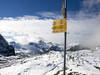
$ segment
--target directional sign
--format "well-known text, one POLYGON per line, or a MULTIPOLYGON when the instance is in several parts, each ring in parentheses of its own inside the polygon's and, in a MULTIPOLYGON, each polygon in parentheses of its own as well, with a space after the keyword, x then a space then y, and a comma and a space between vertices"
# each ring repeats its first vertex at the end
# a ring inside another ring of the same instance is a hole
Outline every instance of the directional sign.
POLYGON ((66 32, 67 30, 67 23, 66 25, 67 21, 66 18, 62 18, 64 19, 56 20, 53 22, 53 28, 52 26, 53 31, 51 32, 56 33, 66 32))

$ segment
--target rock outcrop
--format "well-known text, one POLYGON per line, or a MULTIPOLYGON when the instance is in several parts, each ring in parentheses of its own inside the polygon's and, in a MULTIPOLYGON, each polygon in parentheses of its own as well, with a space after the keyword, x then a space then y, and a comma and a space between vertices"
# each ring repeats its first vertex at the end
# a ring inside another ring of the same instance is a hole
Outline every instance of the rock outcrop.
POLYGON ((2 35, 0 33, 0 55, 7 56, 15 55, 15 51, 13 46, 9 45, 8 43, 2 35))

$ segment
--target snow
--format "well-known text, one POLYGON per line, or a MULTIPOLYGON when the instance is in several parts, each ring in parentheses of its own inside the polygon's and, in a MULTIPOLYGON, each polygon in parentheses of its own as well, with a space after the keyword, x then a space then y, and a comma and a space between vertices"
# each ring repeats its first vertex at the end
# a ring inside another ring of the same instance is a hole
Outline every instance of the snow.
POLYGON ((46 72, 51 68, 55 66, 56 65, 56 61, 58 61, 58 59, 56 59, 57 57, 57 55, 54 56, 54 53, 53 56, 50 52, 50 54, 47 55, 47 54, 39 56, 34 57, 29 59, 24 60, 28 62, 27 63, 21 64, 19 63, 16 65, 15 66, 13 65, 10 67, 5 68, 0 70, 1 75, 13 75, 11 74, 16 75, 21 75, 19 74, 24 75, 31 75, 35 74, 38 75, 42 75, 46 72), (55 58, 51 58, 51 57, 55 57, 55 58), (48 61, 49 60, 51 61, 48 61))
MULTIPOLYGON (((14 64, 8 67, 2 68, 0 70, 0 74, 3 75, 52 75, 57 74, 58 70, 59 72, 59 74, 57 75, 61 75, 63 73, 62 69, 63 71, 63 52, 49 51, 51 52, 41 55, 33 56, 29 58, 30 57, 23 59, 25 60, 21 59, 19 60, 21 60, 25 63, 21 63, 21 61, 20 61, 16 63, 15 61, 16 64, 14 64)), ((99 75, 100 73, 100 69, 95 68, 95 66, 96 66, 100 68, 100 49, 98 48, 94 50, 82 50, 73 52, 67 51, 67 57, 66 62, 67 60, 66 64, 67 62, 66 67, 66 72, 67 74, 73 72, 77 72, 81 75, 83 74, 90 75, 99 75)))

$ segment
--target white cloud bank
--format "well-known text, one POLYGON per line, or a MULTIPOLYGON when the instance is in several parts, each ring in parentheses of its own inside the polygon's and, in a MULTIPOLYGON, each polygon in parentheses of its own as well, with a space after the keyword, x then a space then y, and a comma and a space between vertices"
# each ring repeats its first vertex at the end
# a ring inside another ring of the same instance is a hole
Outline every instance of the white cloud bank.
POLYGON ((58 12, 53 13, 51 12, 39 12, 38 14, 42 17, 46 18, 50 18, 55 19, 63 18, 63 16, 58 14, 58 12))
MULTIPOLYGON (((64 35, 63 33, 53 34, 52 31, 52 24, 53 20, 51 19, 39 19, 39 17, 29 16, 25 16, 25 17, 9 18, 4 19, 0 20, 0 33, 7 38, 8 41, 14 41, 19 42, 24 44, 25 43, 37 41, 40 39, 44 39, 45 41, 54 42, 58 43, 63 44, 63 35, 64 35)), ((95 46, 100 44, 99 37, 100 39, 100 32, 99 34, 100 28, 99 22, 100 16, 90 19, 87 19, 89 18, 82 20, 74 20, 72 19, 68 20, 68 36, 67 40, 68 38, 68 43, 84 43, 84 44, 89 46, 93 46, 93 45, 95 46), (91 44, 92 42, 92 45, 91 44)))
POLYGON ((37 18, 39 17, 34 16, 36 17, 32 16, 24 16, 24 17, 10 18, 12 17, 8 18, 5 18, 1 20, 0 21, 0 33, 7 38, 8 41, 13 41, 13 40, 17 42, 26 43, 32 41, 36 41, 43 38, 43 39, 47 41, 51 41, 56 42, 61 39, 59 35, 63 36, 61 35, 63 34, 52 34, 52 28, 51 30, 52 26, 52 21, 54 20, 50 19, 46 19, 44 20, 37 18))

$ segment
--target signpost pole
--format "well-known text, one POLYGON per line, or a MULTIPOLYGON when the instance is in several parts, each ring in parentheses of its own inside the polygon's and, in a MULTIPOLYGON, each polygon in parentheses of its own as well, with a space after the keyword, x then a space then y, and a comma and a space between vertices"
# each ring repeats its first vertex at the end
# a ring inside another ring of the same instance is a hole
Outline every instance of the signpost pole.
MULTIPOLYGON (((67 43, 66 45, 67 37, 67 32, 64 32, 64 73, 62 74, 66 75, 66 47, 67 43)), ((65 0, 65 13, 64 18, 67 18, 67 0, 65 0)))

